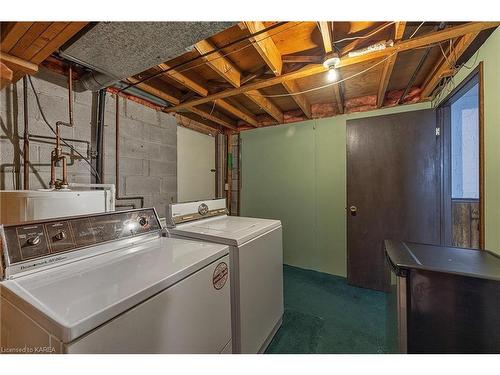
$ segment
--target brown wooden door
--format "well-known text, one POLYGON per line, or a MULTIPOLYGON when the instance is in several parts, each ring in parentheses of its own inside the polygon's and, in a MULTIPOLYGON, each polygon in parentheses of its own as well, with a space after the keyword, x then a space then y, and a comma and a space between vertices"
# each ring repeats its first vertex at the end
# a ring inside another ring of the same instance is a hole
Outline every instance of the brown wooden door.
POLYGON ((353 285, 379 290, 388 290, 389 271, 384 258, 383 239, 392 239, 435 244, 440 244, 440 175, 441 143, 436 131, 436 112, 431 109, 404 113, 347 121, 347 200, 348 260, 347 264, 348 282, 353 285))

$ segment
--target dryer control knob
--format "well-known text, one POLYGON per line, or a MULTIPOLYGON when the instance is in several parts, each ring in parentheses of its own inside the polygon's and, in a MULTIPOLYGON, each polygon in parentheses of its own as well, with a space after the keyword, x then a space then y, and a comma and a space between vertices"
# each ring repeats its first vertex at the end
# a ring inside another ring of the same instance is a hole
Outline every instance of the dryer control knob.
POLYGON ((65 231, 61 231, 59 232, 54 236, 55 240, 60 241, 66 239, 67 236, 65 231))
POLYGON ((139 225, 143 227, 148 225, 148 223, 149 223, 147 218, 143 216, 142 216, 138 218, 139 225))
POLYGON ((32 237, 31 237, 27 239, 27 241, 28 245, 33 246, 34 246, 38 245, 41 241, 41 239, 39 235, 37 235, 32 237))

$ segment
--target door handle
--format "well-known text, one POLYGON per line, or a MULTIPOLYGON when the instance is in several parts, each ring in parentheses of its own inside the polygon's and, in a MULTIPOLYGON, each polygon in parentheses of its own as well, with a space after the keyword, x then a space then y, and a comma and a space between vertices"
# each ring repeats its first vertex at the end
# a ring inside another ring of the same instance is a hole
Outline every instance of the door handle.
POLYGON ((349 212, 350 210, 351 215, 355 216, 357 213, 357 207, 353 205, 349 207, 349 212))

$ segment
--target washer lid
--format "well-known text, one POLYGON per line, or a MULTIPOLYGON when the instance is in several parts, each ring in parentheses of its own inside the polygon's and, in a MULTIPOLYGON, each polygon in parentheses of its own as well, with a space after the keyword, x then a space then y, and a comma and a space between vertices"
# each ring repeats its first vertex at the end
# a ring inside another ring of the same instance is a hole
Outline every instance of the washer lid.
POLYGON ((40 325, 64 342, 70 342, 129 309, 227 254, 228 246, 168 238, 158 238, 133 247, 119 250, 44 271, 0 283, 1 294, 21 309, 40 325))
POLYGON ((239 246, 248 241, 264 233, 281 226, 281 222, 277 220, 231 216, 218 216, 220 217, 209 218, 188 223, 180 224, 173 228, 169 229, 169 233, 185 237, 193 238, 235 246, 239 246))

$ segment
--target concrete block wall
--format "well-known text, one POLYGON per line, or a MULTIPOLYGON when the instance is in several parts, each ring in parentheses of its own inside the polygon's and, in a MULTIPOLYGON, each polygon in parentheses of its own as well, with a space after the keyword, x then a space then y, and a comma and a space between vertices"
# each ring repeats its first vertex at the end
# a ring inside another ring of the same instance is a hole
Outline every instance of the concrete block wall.
MULTIPOLYGON (((160 216, 164 216, 169 202, 177 200, 177 123, 173 116, 161 113, 132 101, 120 98, 120 195, 125 196, 144 196, 145 206, 156 208, 160 216)), ((0 190, 22 189, 23 171, 23 145, 22 136, 24 128, 22 81, 0 90, 0 190)), ((57 120, 68 121, 67 89, 33 76, 33 83, 39 95, 42 107, 50 123, 54 125, 57 120)), ((74 93, 74 118, 75 126, 71 128, 61 127, 63 137, 91 141, 92 126, 91 122, 92 108, 92 92, 74 93)), ((53 145, 39 142, 32 138, 30 149, 30 189, 46 188, 50 178, 50 155, 53 145)), ((104 168, 103 183, 115 183, 115 97, 107 93, 106 100, 104 143, 104 168)), ((30 134, 54 136, 44 123, 38 110, 33 93, 29 87, 28 93, 30 134)), ((90 183, 91 179, 90 169, 85 161, 76 160, 67 168, 70 182, 90 183)), ((86 157, 87 151, 85 143, 68 142, 86 157)), ((117 204, 140 203, 136 200, 118 201, 117 204)))

